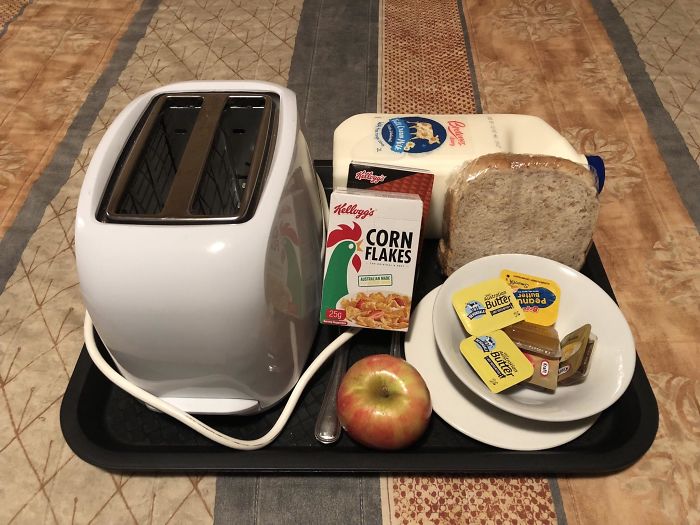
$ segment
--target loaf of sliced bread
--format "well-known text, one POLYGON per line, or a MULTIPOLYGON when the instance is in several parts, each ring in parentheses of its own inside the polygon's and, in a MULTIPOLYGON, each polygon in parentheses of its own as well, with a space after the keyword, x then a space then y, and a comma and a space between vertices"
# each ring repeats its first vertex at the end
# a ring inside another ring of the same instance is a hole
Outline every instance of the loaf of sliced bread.
POLYGON ((497 153, 483 156, 467 163, 453 177, 447 190, 443 222, 443 236, 439 243, 439 259, 443 272, 448 275, 468 262, 488 255, 510 253, 532 254, 555 260, 576 269, 581 269, 589 248, 599 209, 595 176, 587 167, 558 157, 497 153))

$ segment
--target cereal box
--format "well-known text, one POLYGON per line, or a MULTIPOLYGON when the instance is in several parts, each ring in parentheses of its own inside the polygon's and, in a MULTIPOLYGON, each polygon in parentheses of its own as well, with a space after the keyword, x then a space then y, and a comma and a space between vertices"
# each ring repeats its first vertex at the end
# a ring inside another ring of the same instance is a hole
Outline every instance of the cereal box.
POLYGON ((320 319, 321 323, 400 331, 408 331, 413 286, 417 260, 423 204, 418 195, 338 188, 331 196, 320 319))

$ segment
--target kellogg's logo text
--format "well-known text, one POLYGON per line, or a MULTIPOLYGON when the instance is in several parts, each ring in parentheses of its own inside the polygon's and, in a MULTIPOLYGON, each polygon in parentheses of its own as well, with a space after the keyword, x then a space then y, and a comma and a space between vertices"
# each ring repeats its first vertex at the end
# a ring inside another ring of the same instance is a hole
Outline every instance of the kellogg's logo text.
POLYGON ((450 146, 461 145, 465 145, 465 140, 461 128, 464 128, 466 124, 460 121, 448 121, 448 129, 447 129, 449 136, 450 146))
POLYGON ((355 204, 342 203, 337 205, 333 208, 333 213, 337 215, 352 215, 358 219, 364 219, 373 215, 375 210, 373 208, 365 209, 357 208, 359 207, 355 204))
POLYGON ((374 171, 362 170, 353 175, 356 180, 365 180, 372 184, 376 184, 382 182, 386 179, 386 176, 382 174, 380 175, 374 175, 374 171))

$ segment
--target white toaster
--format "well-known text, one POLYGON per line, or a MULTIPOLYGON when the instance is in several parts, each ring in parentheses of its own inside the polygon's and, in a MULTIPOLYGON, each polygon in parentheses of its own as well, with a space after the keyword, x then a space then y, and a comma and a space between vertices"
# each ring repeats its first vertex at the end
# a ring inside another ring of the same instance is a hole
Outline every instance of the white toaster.
POLYGON ((97 332, 121 374, 136 385, 190 413, 242 414, 263 411, 284 397, 298 380, 317 332, 322 277, 325 197, 311 164, 307 146, 299 129, 295 93, 272 83, 247 81, 194 81, 165 86, 140 96, 127 106, 108 129, 93 156, 79 197, 76 225, 76 257, 82 295, 97 332))

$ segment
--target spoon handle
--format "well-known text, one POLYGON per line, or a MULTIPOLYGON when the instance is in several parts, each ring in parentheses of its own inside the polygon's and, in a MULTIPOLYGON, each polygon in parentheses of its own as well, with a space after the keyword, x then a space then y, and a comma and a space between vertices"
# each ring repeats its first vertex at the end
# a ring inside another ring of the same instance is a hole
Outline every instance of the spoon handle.
POLYGON ((402 358, 403 340, 403 333, 398 331, 393 331, 391 334, 390 351, 390 355, 397 357, 402 358))
POLYGON ((336 399, 339 386, 347 368, 348 344, 344 344, 341 348, 337 350, 321 407, 316 421, 315 430, 315 436, 318 441, 324 444, 330 444, 335 442, 339 439, 341 432, 341 426, 337 416, 336 405, 336 399))

